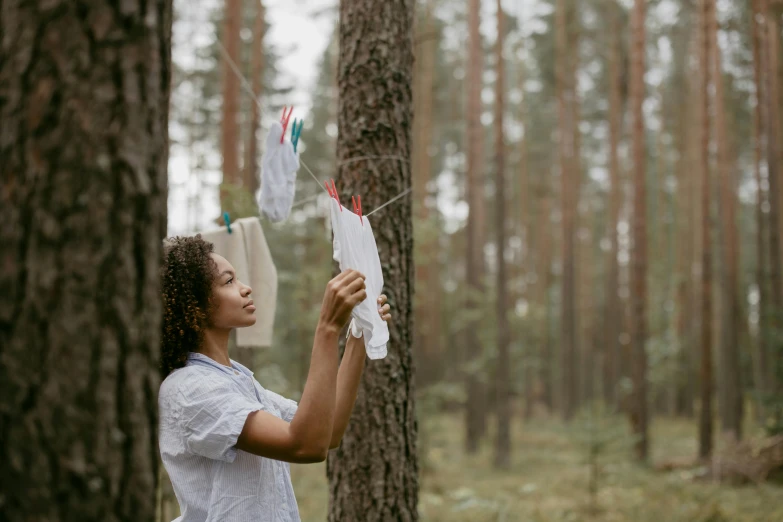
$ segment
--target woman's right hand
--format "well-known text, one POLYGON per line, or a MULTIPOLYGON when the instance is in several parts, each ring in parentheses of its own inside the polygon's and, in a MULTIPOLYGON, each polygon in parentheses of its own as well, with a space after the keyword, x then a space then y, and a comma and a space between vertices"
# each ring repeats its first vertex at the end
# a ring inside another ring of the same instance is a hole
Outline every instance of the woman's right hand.
POLYGON ((327 285, 322 304, 319 323, 338 332, 342 330, 349 320, 353 308, 367 297, 365 282, 365 276, 356 270, 349 269, 334 277, 327 285))

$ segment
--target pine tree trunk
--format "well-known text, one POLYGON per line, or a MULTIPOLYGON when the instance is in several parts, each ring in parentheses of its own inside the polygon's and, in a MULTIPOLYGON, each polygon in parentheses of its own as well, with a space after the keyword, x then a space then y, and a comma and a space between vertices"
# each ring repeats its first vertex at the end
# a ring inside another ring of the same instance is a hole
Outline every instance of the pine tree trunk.
POLYGON ((738 254, 736 212, 737 200, 734 161, 729 150, 728 131, 722 73, 721 52, 717 38, 718 31, 716 13, 712 14, 710 35, 714 78, 715 86, 715 116, 716 122, 718 167, 720 176, 720 215, 722 219, 721 233, 723 282, 722 287, 721 326, 720 351, 721 355, 720 404, 723 431, 730 434, 738 441, 741 436, 743 401, 742 396, 740 348, 739 343, 739 322, 741 310, 739 305, 738 254))
POLYGON ((709 33, 710 20, 714 18, 714 0, 702 0, 701 22, 702 26, 702 47, 700 59, 702 108, 701 165, 701 235, 702 239, 701 304, 701 353, 700 370, 701 404, 699 427, 699 458, 706 459, 711 455, 713 423, 712 412, 712 330, 712 310, 711 289, 712 277, 710 225, 710 178, 709 155, 710 129, 709 95, 710 91, 710 63, 711 49, 709 33))
MULTIPOLYGON (((778 17, 769 0, 763 0, 765 29, 764 33, 766 65, 765 70, 766 117, 768 194, 768 204, 769 208, 767 226, 769 249, 769 292, 770 298, 769 323, 773 331, 767 379, 769 386, 770 400, 779 401, 779 395, 783 390, 783 358, 780 347, 783 343, 777 341, 779 326, 783 321, 783 288, 781 284, 781 238, 780 207, 781 201, 780 170, 780 133, 778 69, 778 58, 780 41, 778 17)), ((775 408, 776 416, 780 416, 782 408, 775 408)))
POLYGON ((432 23, 432 5, 428 1, 424 7, 423 20, 417 31, 417 43, 414 76, 414 118, 412 151, 413 161, 413 204, 416 221, 414 225, 422 228, 415 235, 417 245, 416 268, 416 286, 419 290, 414 308, 416 318, 414 351, 417 355, 418 383, 424 385, 435 381, 441 377, 443 364, 440 339, 440 285, 437 262, 438 242, 431 229, 432 222, 427 202, 429 193, 428 188, 432 175, 432 161, 429 151, 432 141, 435 55, 438 42, 432 23))
POLYGON ((264 73, 264 58, 265 12, 262 0, 254 0, 256 11, 254 19, 253 40, 251 55, 251 86, 256 100, 250 104, 250 123, 244 168, 245 179, 243 185, 252 195, 258 191, 260 184, 260 175, 258 163, 259 157, 258 142, 258 133, 260 125, 260 110, 258 101, 261 99, 262 81, 264 73))
MULTIPOLYGON (((467 103, 466 110, 467 132, 467 191, 466 198, 469 208, 467 224, 467 272, 466 276, 469 295, 466 309, 475 310, 481 305, 480 300, 483 293, 484 261, 484 214, 483 129, 481 121, 482 104, 481 97, 483 67, 482 62, 482 42, 479 30, 480 20, 480 0, 469 0, 468 15, 469 40, 467 74, 467 103)), ((465 338, 465 354, 469 368, 466 373, 466 452, 473 453, 477 452, 479 440, 485 431, 485 415, 486 403, 484 389, 477 374, 476 363, 482 356, 482 349, 478 334, 480 320, 473 320, 466 323, 465 338)))
POLYGON ((166 226, 168 139, 168 102, 171 73, 171 1, 125 2, 121 18, 107 0, 86 0, 77 4, 64 1, 54 10, 46 1, 5 2, 0 9, 0 32, 3 36, 0 63, 0 119, 3 129, 0 138, 1 205, 4 225, 0 226, 0 414, 0 521, 15 522, 34 520, 65 521, 130 521, 154 519, 158 478, 157 405, 160 321, 159 269, 166 226))
POLYGON ((495 201, 497 256, 497 291, 496 312, 498 356, 496 366, 496 384, 497 433, 494 464, 496 468, 506 469, 510 467, 510 421, 511 413, 509 389, 510 385, 509 367, 510 363, 509 350, 508 300, 507 296, 506 235, 506 201, 504 129, 505 69, 503 56, 504 30, 504 15, 501 0, 497 0, 497 39, 495 49, 496 68, 495 111, 494 123, 495 127, 495 201))
MULTIPOLYGON (((236 185, 240 183, 239 160, 239 132, 237 120, 239 99, 239 79, 226 59, 223 59, 223 92, 221 145, 223 182, 236 185)), ((225 0, 225 16, 222 39, 227 54, 234 64, 240 64, 239 52, 240 44, 241 14, 241 0, 225 0)), ((226 193, 222 190, 221 197, 221 204, 225 206, 226 193)))
POLYGON ((645 70, 645 22, 646 0, 635 0, 631 21, 631 33, 632 41, 631 52, 630 91, 632 122, 632 141, 634 164, 630 298, 631 322, 631 344, 633 393, 630 411, 633 434, 639 438, 634 446, 638 460, 646 460, 648 449, 648 424, 646 370, 647 365, 645 347, 647 331, 646 318, 647 231, 646 220, 646 152, 644 118, 642 107, 645 96, 644 74, 645 70))
POLYGON ((754 174, 757 191, 757 196, 755 209, 756 225, 756 282, 759 294, 758 309, 758 335, 756 345, 756 356, 754 360, 754 376, 756 393, 763 398, 757 404, 759 420, 764 417, 764 398, 769 391, 767 376, 768 360, 768 293, 766 237, 765 216, 763 209, 767 197, 762 183, 763 125, 764 121, 763 114, 764 92, 762 52, 764 53, 759 17, 761 13, 759 4, 761 0, 753 0, 751 21, 752 27, 753 57, 755 93, 754 126, 754 174))
MULTIPOLYGON (((327 464, 330 492, 328 521, 358 520, 365 521, 397 520, 405 522, 418 520, 418 466, 416 442, 417 430, 414 403, 414 377, 411 345, 413 340, 412 315, 414 270, 411 198, 406 197, 386 207, 371 217, 382 266, 386 292, 395 315, 386 359, 367 363, 352 418, 340 448, 330 453, 327 464)), ((336 182, 342 201, 350 200, 350 195, 361 194, 366 213, 388 201, 411 184, 409 159, 411 155, 413 46, 412 40, 414 4, 411 0, 343 0, 340 5, 339 111, 338 120, 337 159, 341 164, 336 182), (365 162, 342 163, 347 159, 365 155, 402 156, 407 162, 376 162, 369 171, 365 162)))
POLYGON ((574 216, 576 200, 573 196, 575 153, 574 99, 575 95, 571 64, 571 53, 576 51, 569 46, 568 31, 568 9, 566 0, 558 0, 556 4, 555 18, 557 83, 561 189, 561 205, 563 229, 563 266, 561 299, 562 317, 561 332, 562 390, 561 407, 564 420, 570 420, 575 413, 577 400, 576 345, 575 257, 574 216))
POLYGON ((606 334, 603 358, 603 393, 605 403, 614 408, 619 407, 616 387, 619 375, 618 366, 620 346, 619 341, 620 329, 617 319, 620 315, 619 287, 618 240, 617 231, 622 200, 622 189, 620 182, 618 151, 622 128, 622 110, 620 65, 621 55, 621 33, 619 8, 614 1, 610 0, 609 7, 611 11, 612 35, 609 54, 609 162, 610 192, 608 232, 610 243, 606 283, 606 315, 604 324, 606 334))

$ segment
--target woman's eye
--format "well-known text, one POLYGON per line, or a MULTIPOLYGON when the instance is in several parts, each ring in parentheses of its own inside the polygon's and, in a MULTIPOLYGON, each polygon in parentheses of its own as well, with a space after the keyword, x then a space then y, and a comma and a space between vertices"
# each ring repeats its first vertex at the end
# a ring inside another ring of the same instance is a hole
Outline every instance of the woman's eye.
POLYGON ((231 283, 233 280, 233 278, 231 278, 225 283, 227 284, 231 283))

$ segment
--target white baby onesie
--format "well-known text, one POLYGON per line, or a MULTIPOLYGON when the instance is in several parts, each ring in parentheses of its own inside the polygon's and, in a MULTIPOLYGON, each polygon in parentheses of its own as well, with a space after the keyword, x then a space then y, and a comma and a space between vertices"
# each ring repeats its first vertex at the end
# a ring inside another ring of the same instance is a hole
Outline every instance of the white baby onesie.
POLYGON ((381 294, 384 282, 377 247, 369 220, 365 216, 360 219, 358 215, 341 206, 334 198, 330 199, 331 220, 334 237, 333 242, 333 257, 338 263, 342 272, 352 268, 365 275, 367 298, 352 310, 353 325, 361 331, 367 355, 371 359, 383 359, 387 354, 387 343, 389 339, 389 329, 379 314, 377 300, 381 294))
POLYGON ((270 128, 266 141, 265 150, 262 159, 262 182, 260 192, 257 197, 260 209, 271 222, 279 222, 288 218, 294 200, 296 173, 299 167, 299 159, 290 141, 286 140, 281 144, 281 137, 283 133, 283 128, 280 122, 274 122, 270 128))

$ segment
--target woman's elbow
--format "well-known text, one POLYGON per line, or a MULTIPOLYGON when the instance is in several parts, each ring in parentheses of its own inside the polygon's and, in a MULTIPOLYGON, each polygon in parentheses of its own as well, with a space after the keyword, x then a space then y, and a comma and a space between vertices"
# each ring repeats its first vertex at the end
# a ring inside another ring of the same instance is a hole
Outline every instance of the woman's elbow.
POLYGON ((326 460, 329 448, 311 448, 313 449, 301 450, 295 456, 296 463, 306 464, 323 462, 326 460))

